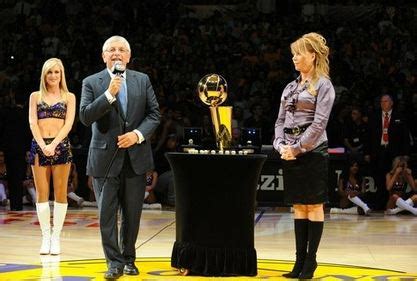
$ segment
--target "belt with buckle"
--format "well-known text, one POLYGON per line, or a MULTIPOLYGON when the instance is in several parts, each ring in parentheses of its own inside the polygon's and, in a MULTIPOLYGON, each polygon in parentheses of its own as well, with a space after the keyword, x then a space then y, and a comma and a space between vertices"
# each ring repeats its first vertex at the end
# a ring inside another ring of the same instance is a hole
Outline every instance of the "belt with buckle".
POLYGON ((293 128, 284 128, 284 133, 289 134, 291 134, 297 136, 304 132, 311 124, 306 124, 308 125, 301 126, 297 126, 293 128))

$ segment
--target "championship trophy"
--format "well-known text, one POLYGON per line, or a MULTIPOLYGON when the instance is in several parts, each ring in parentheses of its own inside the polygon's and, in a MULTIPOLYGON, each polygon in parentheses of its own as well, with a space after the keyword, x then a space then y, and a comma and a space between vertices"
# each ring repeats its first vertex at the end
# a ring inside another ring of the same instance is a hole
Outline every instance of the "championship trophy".
POLYGON ((201 79, 198 84, 198 89, 199 97, 204 104, 209 105, 216 141, 217 148, 221 151, 231 148, 232 136, 231 132, 232 110, 232 106, 218 106, 226 100, 227 96, 227 82, 221 75, 215 74, 208 74, 201 79))

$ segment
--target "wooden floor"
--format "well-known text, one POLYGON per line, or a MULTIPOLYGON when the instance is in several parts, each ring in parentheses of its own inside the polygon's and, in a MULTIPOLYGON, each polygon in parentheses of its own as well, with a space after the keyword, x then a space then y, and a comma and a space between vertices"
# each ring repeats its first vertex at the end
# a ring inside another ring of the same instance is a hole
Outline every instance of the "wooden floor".
MULTIPOLYGON (((381 213, 375 213, 368 217, 344 214, 326 214, 325 228, 318 255, 319 267, 327 265, 341 265, 373 268, 408 274, 409 280, 417 277, 417 217, 411 215, 385 216, 381 213)), ((35 280, 36 271, 30 270, 32 266, 44 265, 45 258, 37 254, 40 246, 40 232, 34 208, 28 206, 23 212, 10 212, 4 207, 0 207, 0 280, 16 280, 14 276, 21 268, 20 279, 35 280)), ((56 265, 61 267, 61 273, 65 266, 63 262, 91 260, 100 263, 104 270, 104 260, 99 233, 97 218, 97 209, 91 208, 69 209, 61 241, 62 254, 49 260, 49 265, 55 258, 56 265)), ((292 214, 288 212, 269 209, 257 211, 255 219, 257 222, 255 228, 255 245, 258 256, 258 269, 260 261, 278 261, 285 264, 285 268, 290 269, 294 256, 294 240, 292 214)), ((175 215, 174 211, 144 210, 137 245, 137 263, 140 268, 151 258, 160 258, 168 266, 175 235, 175 215)), ((263 279, 277 279, 283 273, 276 269, 274 275, 265 275, 263 279)), ((52 272, 41 280, 57 280, 52 272)), ((145 280, 160 280, 155 276, 145 280)), ((91 280, 89 279, 64 279, 68 280, 91 280)), ((194 277, 181 277, 189 280, 194 277)), ((75 270, 72 275, 77 275, 75 270)), ((122 280, 127 280, 125 276, 122 280)))

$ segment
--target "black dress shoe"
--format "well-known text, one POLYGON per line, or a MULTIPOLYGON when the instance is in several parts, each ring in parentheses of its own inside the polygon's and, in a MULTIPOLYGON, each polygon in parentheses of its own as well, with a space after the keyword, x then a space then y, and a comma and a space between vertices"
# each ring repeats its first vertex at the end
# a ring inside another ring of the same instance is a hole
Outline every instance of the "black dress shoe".
POLYGON ((123 275, 123 270, 119 268, 109 268, 107 272, 104 274, 104 278, 107 280, 113 280, 117 279, 123 275))
POLYGON ((132 262, 125 264, 124 271, 123 269, 124 274, 129 275, 139 275, 139 271, 138 269, 133 262, 132 262))

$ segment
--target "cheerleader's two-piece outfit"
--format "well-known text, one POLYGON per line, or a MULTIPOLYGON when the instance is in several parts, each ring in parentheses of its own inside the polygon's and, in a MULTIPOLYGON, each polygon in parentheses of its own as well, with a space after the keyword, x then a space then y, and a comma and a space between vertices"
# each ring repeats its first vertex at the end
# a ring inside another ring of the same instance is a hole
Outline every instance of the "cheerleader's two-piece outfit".
MULTIPOLYGON (((65 137, 56 147, 54 156, 46 156, 38 144, 35 139, 32 139, 29 159, 29 163, 34 166, 36 154, 39 158, 39 166, 49 166, 61 164, 71 163, 73 158, 71 150, 71 146, 68 137, 65 137)), ((66 116, 67 106, 65 102, 59 102, 53 105, 49 105, 43 101, 37 104, 37 115, 38 119, 52 118, 63 119, 65 120, 66 116)), ((55 138, 44 138, 45 144, 47 145, 51 143, 55 138)))

